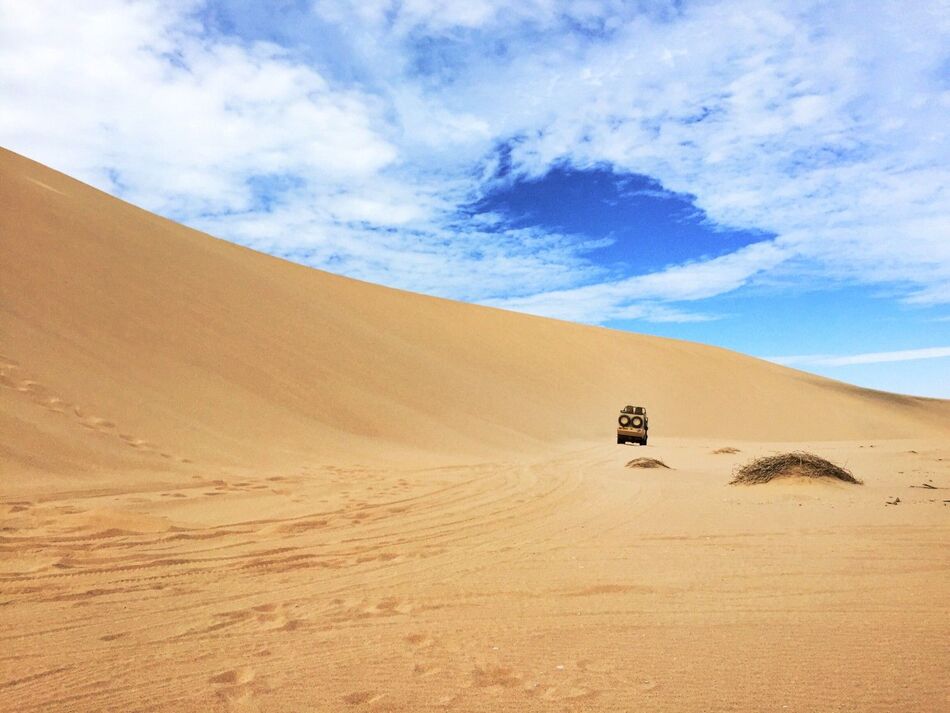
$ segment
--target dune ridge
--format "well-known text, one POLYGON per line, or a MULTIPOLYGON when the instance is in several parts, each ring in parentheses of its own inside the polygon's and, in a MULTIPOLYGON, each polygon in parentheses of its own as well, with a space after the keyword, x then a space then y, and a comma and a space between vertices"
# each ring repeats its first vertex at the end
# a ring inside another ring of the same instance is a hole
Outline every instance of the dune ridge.
POLYGON ((649 405, 655 435, 782 440, 946 435, 950 430, 949 403, 862 390, 713 347, 561 322, 403 292, 306 268, 219 240, 148 213, 7 150, 0 153, 0 386, 0 454, 14 472, 45 473, 50 483, 67 474, 166 470, 190 463, 274 465, 308 455, 355 460, 434 453, 469 458, 492 452, 534 452, 566 441, 610 437, 615 408, 630 401, 649 405))

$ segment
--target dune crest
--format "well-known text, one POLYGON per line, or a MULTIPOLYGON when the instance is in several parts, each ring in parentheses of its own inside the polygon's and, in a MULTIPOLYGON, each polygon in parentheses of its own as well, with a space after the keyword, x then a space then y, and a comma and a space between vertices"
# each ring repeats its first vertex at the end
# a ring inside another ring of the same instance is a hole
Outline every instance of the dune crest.
POLYGON ((280 466, 305 456, 355 461, 438 454, 467 459, 497 452, 533 453, 569 441, 610 437, 616 406, 632 399, 649 405, 655 437, 688 436, 766 440, 931 436, 950 433, 949 403, 862 390, 713 347, 561 322, 428 297, 360 282, 283 261, 216 239, 148 213, 11 152, 0 152, 0 352, 0 444, 5 462, 14 473, 45 473, 58 479, 89 473, 170 471, 191 464, 280 466))

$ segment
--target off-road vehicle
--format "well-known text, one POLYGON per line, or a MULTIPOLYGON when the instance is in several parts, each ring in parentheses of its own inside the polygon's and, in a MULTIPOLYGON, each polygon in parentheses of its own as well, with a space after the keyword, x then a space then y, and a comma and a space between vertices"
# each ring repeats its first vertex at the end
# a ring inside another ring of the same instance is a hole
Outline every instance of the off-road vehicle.
POLYGON ((646 446, 648 438, 648 416, 644 407, 628 405, 621 410, 618 420, 617 439, 617 444, 624 444, 630 442, 646 446))

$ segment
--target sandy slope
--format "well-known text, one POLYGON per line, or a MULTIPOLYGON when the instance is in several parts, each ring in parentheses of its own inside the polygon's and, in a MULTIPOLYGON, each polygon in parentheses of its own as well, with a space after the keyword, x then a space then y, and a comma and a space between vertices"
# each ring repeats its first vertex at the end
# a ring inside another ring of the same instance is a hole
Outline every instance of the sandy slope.
POLYGON ((477 457, 497 449, 529 450, 566 440, 609 437, 618 403, 635 400, 649 405, 656 436, 714 436, 781 440, 948 434, 949 404, 862 391, 715 348, 534 318, 391 290, 297 266, 217 240, 151 215, 10 153, 0 154, 0 278, 4 371, 4 425, 6 458, 30 470, 65 472, 164 468, 185 458, 199 464, 292 464, 300 454, 366 455, 416 448, 477 457))
POLYGON ((0 711, 97 710, 855 710, 939 710, 948 706, 948 531, 950 403, 860 390, 715 348, 528 317, 395 291, 299 267, 216 240, 141 211, 14 154, 0 153, 0 634, 0 711), (802 447, 850 464, 865 486, 778 483, 750 489, 726 486, 732 467, 755 454, 802 447), (615 409, 629 400, 650 406, 652 430, 648 449, 612 445, 615 409), (674 466, 670 471, 629 471, 623 462, 646 452, 674 466), (712 455, 723 444, 741 448, 737 455, 712 455))
POLYGON ((472 711, 946 711, 948 691, 947 505, 950 494, 950 448, 914 442, 797 444, 849 463, 867 482, 863 487, 782 485, 738 489, 725 484, 734 462, 787 444, 741 443, 738 456, 710 455, 715 441, 672 439, 644 449, 597 443, 541 459, 428 469, 303 466, 280 475, 210 478, 163 490, 99 496, 83 492, 45 502, 6 502, 0 579, 1 709, 5 711, 472 711), (626 459, 646 450, 676 470, 633 472, 622 467, 626 459), (941 490, 909 488, 929 480, 941 490))

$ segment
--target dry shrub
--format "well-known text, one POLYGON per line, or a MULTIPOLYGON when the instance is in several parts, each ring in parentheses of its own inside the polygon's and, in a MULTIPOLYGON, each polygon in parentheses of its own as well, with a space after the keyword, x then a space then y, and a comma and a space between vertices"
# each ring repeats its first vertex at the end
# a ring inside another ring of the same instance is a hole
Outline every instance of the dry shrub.
POLYGON ((643 457, 639 457, 627 462, 626 467, 631 468, 670 468, 664 463, 658 459, 643 457))
POLYGON ((781 454, 755 459, 735 471, 731 484, 756 484, 768 482, 777 478, 817 478, 834 479, 849 483, 860 484, 850 471, 816 455, 800 451, 781 454))
POLYGON ((711 452, 714 454, 735 454, 740 452, 740 449, 732 447, 722 447, 711 452))

